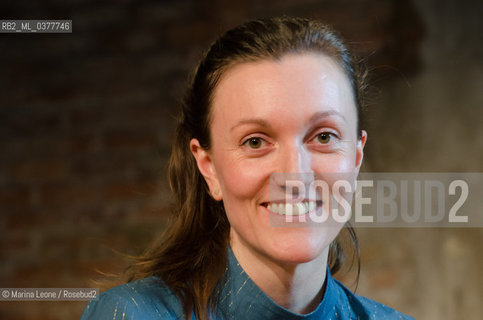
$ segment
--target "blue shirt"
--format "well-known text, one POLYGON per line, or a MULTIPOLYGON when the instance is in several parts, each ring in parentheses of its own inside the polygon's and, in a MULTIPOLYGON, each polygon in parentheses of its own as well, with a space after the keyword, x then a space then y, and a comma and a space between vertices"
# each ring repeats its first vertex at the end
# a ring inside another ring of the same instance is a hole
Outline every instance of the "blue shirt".
MULTIPOLYGON (((375 301, 356 295, 331 276, 327 270, 326 283, 326 288, 323 299, 315 311, 305 315, 296 314, 280 306, 259 289, 244 271, 236 259, 231 249, 228 249, 228 263, 225 276, 221 282, 219 300, 211 318, 216 319, 248 319, 252 320, 281 319, 293 320, 302 319, 362 319, 414 319, 375 301)), ((153 276, 115 287, 101 294, 98 299, 90 302, 85 309, 80 320, 105 319, 119 320, 144 319, 185 319, 180 301, 177 297, 162 281, 159 277, 153 276)), ((196 319, 193 314, 192 319, 196 319)))

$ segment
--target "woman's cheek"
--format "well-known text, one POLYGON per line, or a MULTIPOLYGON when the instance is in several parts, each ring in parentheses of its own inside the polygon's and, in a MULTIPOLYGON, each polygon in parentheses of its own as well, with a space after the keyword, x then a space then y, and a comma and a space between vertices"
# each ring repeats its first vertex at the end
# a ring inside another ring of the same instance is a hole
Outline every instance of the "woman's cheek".
POLYGON ((261 191, 265 184, 269 184, 270 175, 273 171, 272 166, 261 159, 256 159, 259 161, 254 161, 254 159, 242 159, 244 160, 226 162, 228 165, 224 167, 222 180, 226 190, 241 197, 251 197, 261 191))
POLYGON ((339 173, 350 172, 354 170, 355 164, 355 156, 351 154, 349 155, 346 153, 339 154, 324 154, 314 157, 312 167, 315 174, 334 173, 339 173))

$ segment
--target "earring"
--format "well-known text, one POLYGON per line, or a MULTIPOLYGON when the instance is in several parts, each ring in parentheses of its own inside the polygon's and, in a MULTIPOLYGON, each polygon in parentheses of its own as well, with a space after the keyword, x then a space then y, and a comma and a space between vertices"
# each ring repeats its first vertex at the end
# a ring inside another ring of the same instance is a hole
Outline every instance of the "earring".
POLYGON ((219 190, 217 189, 214 190, 214 195, 217 196, 219 194, 219 190))

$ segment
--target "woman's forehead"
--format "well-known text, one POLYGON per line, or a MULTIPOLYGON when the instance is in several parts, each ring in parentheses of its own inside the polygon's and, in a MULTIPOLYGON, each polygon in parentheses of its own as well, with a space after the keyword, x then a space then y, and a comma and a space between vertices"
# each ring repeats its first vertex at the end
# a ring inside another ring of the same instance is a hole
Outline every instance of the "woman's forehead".
POLYGON ((212 102, 212 115, 222 121, 232 121, 242 117, 254 116, 267 117, 278 115, 299 113, 312 113, 330 111, 335 111, 349 118, 355 116, 356 112, 353 92, 349 80, 342 69, 333 59, 321 54, 297 54, 285 56, 278 60, 264 60, 240 63, 226 70, 221 77, 214 91, 212 102))

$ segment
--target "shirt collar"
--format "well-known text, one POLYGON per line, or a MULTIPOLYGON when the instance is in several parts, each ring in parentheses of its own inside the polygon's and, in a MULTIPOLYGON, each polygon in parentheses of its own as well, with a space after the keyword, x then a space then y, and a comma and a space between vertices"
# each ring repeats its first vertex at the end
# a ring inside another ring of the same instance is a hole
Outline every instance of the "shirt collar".
POLYGON ((289 320, 302 319, 321 319, 325 315, 330 314, 335 305, 336 298, 334 295, 334 280, 331 275, 328 268, 326 274, 326 287, 323 299, 316 309, 312 312, 308 314, 302 315, 294 313, 280 306, 264 293, 248 276, 238 262, 231 249, 232 248, 228 248, 228 263, 225 275, 219 288, 218 305, 216 312, 218 316, 230 319, 239 318, 243 314, 243 318, 256 320, 267 319, 285 319, 289 320))

